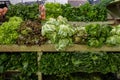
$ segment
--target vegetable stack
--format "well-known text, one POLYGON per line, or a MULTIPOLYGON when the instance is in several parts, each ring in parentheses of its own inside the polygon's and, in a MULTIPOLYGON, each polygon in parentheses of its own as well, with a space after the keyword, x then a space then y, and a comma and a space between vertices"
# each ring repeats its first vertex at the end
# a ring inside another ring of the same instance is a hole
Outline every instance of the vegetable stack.
POLYGON ((59 16, 57 19, 51 18, 42 26, 42 35, 48 38, 49 40, 50 38, 51 43, 55 44, 57 50, 61 50, 66 49, 64 48, 72 44, 72 36, 74 35, 75 31, 73 27, 69 25, 67 19, 62 17, 63 16, 59 16))
POLYGON ((23 44, 28 45, 40 45, 45 43, 47 39, 41 35, 41 31, 42 27, 40 22, 38 20, 34 21, 28 20, 26 21, 25 21, 21 24, 19 29, 18 30, 19 36, 17 40, 17 44, 21 45, 25 45, 23 44))
POLYGON ((4 22, 0 27, 0 44, 15 44, 16 43, 16 39, 17 39, 19 34, 17 33, 17 29, 18 29, 20 25, 23 20, 19 17, 17 17, 13 16, 15 17, 11 17, 8 22, 4 22))

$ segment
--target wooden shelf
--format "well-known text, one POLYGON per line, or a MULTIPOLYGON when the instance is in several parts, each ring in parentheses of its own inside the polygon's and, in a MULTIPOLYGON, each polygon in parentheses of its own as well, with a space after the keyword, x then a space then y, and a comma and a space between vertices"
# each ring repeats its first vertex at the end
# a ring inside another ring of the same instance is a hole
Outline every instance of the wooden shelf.
POLYGON ((34 45, 36 46, 32 46, 18 45, 0 45, 0 52, 32 52, 41 51, 41 50, 40 46, 34 45))
MULTIPOLYGON (((39 46, 37 45, 32 46, 18 45, 0 45, 0 52, 37 52, 38 56, 37 61, 40 62, 42 54, 44 53, 42 52, 57 52, 57 50, 56 50, 54 45, 52 44, 46 44, 44 45, 39 46)), ((99 48, 91 48, 86 45, 81 45, 75 44, 71 46, 66 48, 65 51, 70 52, 72 52, 77 51, 75 52, 80 51, 98 51, 113 52, 120 52, 120 45, 119 47, 115 46, 117 47, 113 47, 103 46, 99 48)), ((38 75, 38 80, 42 80, 42 73, 38 71, 36 74, 38 75)), ((18 70, 10 70, 6 72, 16 72, 14 73, 19 72, 21 71, 18 70)), ((39 63, 40 64, 39 62, 38 64, 39 66, 37 67, 40 67, 39 63)))
POLYGON ((107 21, 99 22, 101 21, 95 22, 68 22, 72 25, 81 26, 83 26, 91 24, 98 24, 105 25, 103 24, 113 25, 114 23, 114 21, 112 19, 111 21, 107 21))
MULTIPOLYGON (((52 44, 44 44, 46 45, 37 46, 39 45, 32 46, 18 45, 0 45, 0 52, 57 52, 57 50, 56 50, 54 45, 52 44)), ((78 51, 99 51, 114 52, 120 52, 120 46, 111 47, 105 46, 103 46, 99 48, 93 48, 86 46, 88 45, 83 45, 73 44, 75 45, 66 48, 65 51, 71 52, 78 51)))

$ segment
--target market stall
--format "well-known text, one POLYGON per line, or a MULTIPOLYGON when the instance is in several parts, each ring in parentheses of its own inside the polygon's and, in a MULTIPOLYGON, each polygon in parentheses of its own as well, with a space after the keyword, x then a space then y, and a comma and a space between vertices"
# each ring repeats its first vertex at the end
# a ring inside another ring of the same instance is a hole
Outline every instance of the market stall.
POLYGON ((46 7, 43 9, 44 15, 44 19, 41 18, 42 14, 42 10, 40 6, 40 4, 36 3, 28 5, 22 3, 18 4, 9 6, 9 10, 6 15, 7 21, 3 22, 0 26, 0 80, 7 80, 5 79, 12 80, 82 80, 115 80, 119 79, 120 69, 120 24, 114 25, 114 21, 107 21, 107 8, 102 3, 93 5, 87 3, 81 6, 75 7, 68 4, 51 3, 41 4, 46 7))

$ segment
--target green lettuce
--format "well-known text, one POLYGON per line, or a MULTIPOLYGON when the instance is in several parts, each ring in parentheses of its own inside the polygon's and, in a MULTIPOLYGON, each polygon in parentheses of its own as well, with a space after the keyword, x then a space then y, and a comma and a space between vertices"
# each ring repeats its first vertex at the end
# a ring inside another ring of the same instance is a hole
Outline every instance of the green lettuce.
POLYGON ((42 32, 41 30, 42 33, 41 34, 49 39, 51 42, 52 43, 56 45, 56 49, 59 50, 65 49, 65 47, 69 46, 72 42, 72 37, 75 33, 75 29, 71 26, 69 25, 67 19, 61 16, 60 15, 57 19, 51 18, 49 18, 47 22, 42 26, 42 32))
POLYGON ((62 38, 64 38, 68 36, 72 36, 74 34, 74 30, 71 26, 70 28, 70 25, 66 25, 62 24, 60 25, 59 26, 58 35, 62 38))

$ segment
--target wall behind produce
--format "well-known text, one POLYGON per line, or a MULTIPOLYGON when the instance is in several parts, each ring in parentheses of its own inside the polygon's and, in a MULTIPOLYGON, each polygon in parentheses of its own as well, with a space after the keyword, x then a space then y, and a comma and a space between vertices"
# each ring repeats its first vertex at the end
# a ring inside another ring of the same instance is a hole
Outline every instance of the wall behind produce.
MULTIPOLYGON (((47 2, 58 2, 62 4, 68 3, 68 0, 44 0, 47 2)), ((10 0, 11 3, 14 4, 21 2, 25 2, 34 1, 38 1, 36 0, 10 0)), ((42 0, 37 0, 40 1, 42 0)))
POLYGON ((15 4, 21 2, 21 0, 10 0, 11 4, 15 4))
POLYGON ((68 3, 68 0, 46 0, 46 2, 58 2, 62 4, 68 3))

